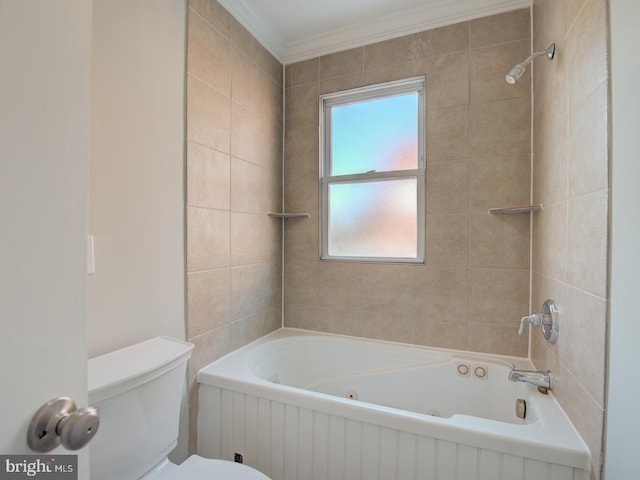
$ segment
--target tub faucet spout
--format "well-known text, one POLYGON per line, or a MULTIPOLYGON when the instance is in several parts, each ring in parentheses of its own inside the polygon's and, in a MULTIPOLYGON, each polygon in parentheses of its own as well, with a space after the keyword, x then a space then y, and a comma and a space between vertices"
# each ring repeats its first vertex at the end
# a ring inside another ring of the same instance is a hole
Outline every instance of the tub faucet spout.
POLYGON ((511 369, 508 378, 509 381, 528 383, 538 387, 538 390, 542 393, 546 393, 552 389, 552 383, 553 375, 550 370, 543 371, 527 370, 519 370, 515 368, 515 365, 511 365, 511 369))

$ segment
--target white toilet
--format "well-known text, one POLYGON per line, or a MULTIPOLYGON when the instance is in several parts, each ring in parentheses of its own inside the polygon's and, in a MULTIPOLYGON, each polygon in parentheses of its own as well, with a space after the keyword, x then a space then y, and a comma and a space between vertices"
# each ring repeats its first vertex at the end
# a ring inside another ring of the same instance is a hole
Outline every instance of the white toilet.
POLYGON ((90 479, 96 480, 269 480, 267 476, 248 466, 228 461, 207 459, 194 455, 178 466, 168 461, 167 456, 177 445, 179 415, 184 383, 186 365, 193 348, 192 344, 164 337, 159 337, 88 360, 89 405, 98 407, 100 416, 100 427, 90 446, 90 479))

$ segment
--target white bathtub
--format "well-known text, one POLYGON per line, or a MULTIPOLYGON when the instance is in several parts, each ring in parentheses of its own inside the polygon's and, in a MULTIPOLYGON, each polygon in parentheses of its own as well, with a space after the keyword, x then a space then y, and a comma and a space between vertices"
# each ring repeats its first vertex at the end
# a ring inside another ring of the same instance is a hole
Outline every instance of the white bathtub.
POLYGON ((585 480, 589 478, 590 455, 587 447, 551 394, 543 395, 529 384, 508 382, 509 363, 528 370, 533 366, 525 359, 419 347, 290 329, 281 329, 207 366, 199 372, 198 453, 206 457, 233 460, 236 453, 242 455, 245 462, 277 480, 325 479, 436 480, 585 480), (515 415, 516 399, 525 399, 527 409, 525 420, 515 415))

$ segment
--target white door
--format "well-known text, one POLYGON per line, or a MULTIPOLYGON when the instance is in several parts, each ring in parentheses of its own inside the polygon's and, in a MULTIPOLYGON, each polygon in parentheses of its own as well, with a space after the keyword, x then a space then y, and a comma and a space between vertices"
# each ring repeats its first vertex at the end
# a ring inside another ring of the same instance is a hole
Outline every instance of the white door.
MULTIPOLYGON (((26 442, 26 430, 32 415, 42 404, 57 396, 71 396, 79 406, 87 405, 86 255, 88 148, 91 42, 91 0, 0 0, 0 413, 0 454, 31 453, 26 442)), ((85 449, 79 452, 79 479, 88 479, 88 456, 85 449)), ((57 448, 52 454, 74 453, 57 448)))

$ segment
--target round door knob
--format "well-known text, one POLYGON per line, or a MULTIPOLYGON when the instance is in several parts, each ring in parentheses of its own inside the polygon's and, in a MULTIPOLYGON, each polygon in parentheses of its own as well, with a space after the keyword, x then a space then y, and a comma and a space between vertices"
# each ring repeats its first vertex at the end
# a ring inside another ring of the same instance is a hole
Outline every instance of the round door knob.
POLYGON ((62 419, 56 427, 56 431, 60 437, 61 442, 64 447, 70 450, 77 450, 83 448, 93 437, 97 433, 100 421, 99 416, 98 409, 94 407, 86 407, 76 410, 68 416, 62 419))
POLYGON ((31 420, 27 434, 27 441, 30 448, 37 452, 47 452, 52 450, 62 443, 67 449, 76 450, 85 446, 97 432, 99 425, 99 413, 97 408, 89 407, 77 409, 74 401, 67 397, 60 397, 50 401, 39 409, 31 420))

